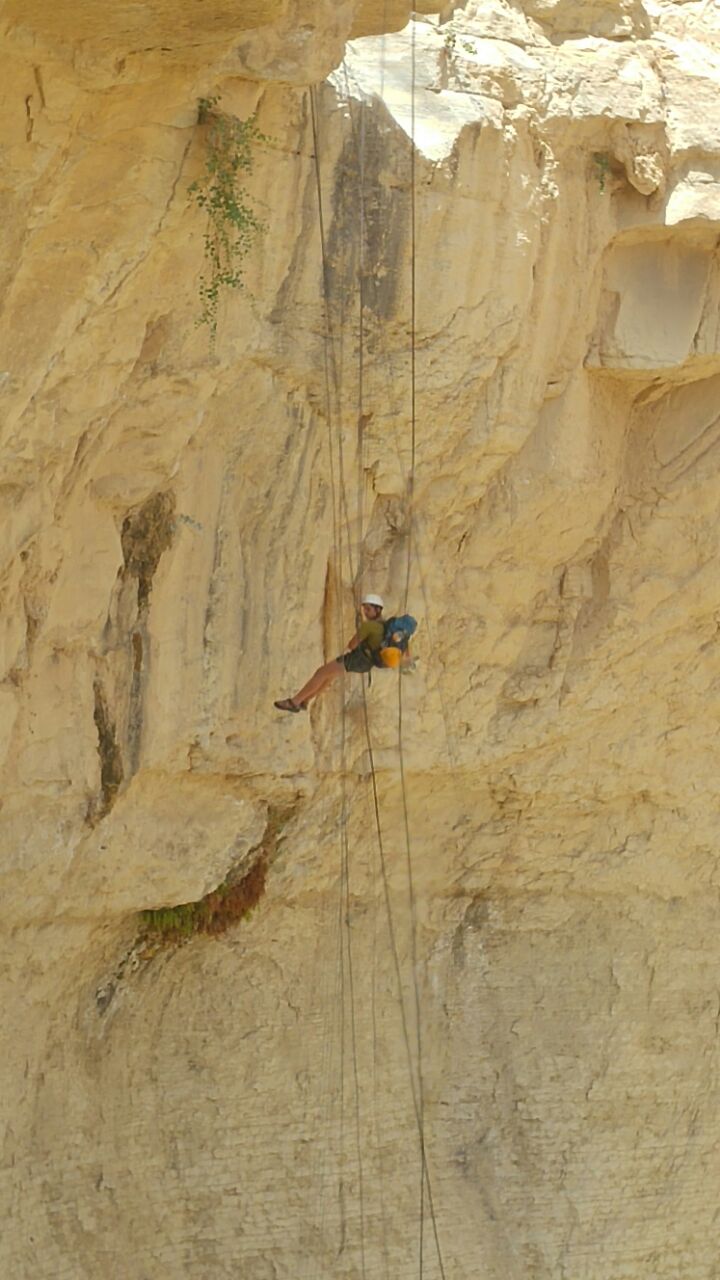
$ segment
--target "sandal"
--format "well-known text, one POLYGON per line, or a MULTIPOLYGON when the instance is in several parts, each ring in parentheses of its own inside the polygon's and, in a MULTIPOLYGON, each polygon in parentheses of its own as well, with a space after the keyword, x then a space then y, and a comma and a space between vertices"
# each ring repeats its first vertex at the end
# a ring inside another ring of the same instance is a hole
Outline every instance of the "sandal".
POLYGON ((279 710, 297 713, 307 708, 302 704, 297 704, 290 698, 275 701, 273 705, 279 710))

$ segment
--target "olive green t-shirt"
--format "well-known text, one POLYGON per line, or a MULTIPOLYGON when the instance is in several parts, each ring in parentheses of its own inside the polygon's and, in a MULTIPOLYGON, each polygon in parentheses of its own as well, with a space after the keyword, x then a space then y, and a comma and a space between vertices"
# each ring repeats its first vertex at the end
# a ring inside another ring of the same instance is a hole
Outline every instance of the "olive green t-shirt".
POLYGON ((373 652, 377 651, 382 647, 384 636, 384 625, 382 621, 372 620, 367 620, 362 622, 358 629, 357 634, 361 645, 363 644, 373 652))

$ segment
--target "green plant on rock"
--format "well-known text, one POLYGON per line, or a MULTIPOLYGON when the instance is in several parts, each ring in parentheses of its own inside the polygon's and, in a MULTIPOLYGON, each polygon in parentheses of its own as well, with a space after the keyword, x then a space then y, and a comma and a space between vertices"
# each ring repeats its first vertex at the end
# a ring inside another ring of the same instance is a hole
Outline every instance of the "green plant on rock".
POLYGON ((204 241, 206 265, 199 287, 201 310, 197 323, 208 325, 212 345, 217 332, 219 298, 223 289, 241 289, 244 285, 244 263, 263 224, 252 207, 251 198, 243 182, 243 176, 252 172, 254 147, 269 140, 258 128, 254 115, 243 121, 219 111, 217 96, 199 99, 198 123, 208 126, 205 173, 190 185, 189 193, 200 208, 207 213, 208 223, 204 241))
POLYGON ((264 851, 245 874, 239 877, 233 873, 215 889, 197 901, 141 911, 140 916, 141 935, 146 942, 177 943, 198 934, 219 935, 242 920, 247 919, 265 892, 267 869, 267 858, 264 851))
POLYGON ((607 152, 595 152, 592 157, 599 186, 600 192, 604 194, 606 187, 606 181, 611 169, 611 162, 610 157, 607 152))
POLYGON ((245 862, 231 870, 219 885, 199 900, 140 912, 138 944, 143 955, 147 957, 166 947, 178 946, 194 936, 202 934, 219 936, 238 923, 248 919, 265 893, 268 871, 271 866, 286 825, 294 813, 297 801, 284 805, 269 805, 266 825, 261 843, 256 847, 254 859, 248 869, 245 862))

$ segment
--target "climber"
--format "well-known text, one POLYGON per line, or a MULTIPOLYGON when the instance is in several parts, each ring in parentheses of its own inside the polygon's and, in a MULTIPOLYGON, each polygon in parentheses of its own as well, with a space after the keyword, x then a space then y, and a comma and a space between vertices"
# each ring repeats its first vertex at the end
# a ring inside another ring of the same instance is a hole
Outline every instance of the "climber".
POLYGON ((294 713, 306 710, 308 702, 319 694, 343 672, 364 673, 371 671, 378 664, 378 656, 385 639, 385 628, 382 618, 384 603, 380 596, 370 593, 363 596, 361 607, 365 620, 361 623, 342 654, 317 669, 311 678, 294 697, 275 701, 274 705, 277 709, 294 713))

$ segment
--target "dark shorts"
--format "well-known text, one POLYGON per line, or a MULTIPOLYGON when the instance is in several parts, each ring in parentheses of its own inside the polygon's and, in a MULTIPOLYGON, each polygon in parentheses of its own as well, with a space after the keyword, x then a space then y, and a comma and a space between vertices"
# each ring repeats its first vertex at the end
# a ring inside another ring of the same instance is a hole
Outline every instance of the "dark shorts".
POLYGON ((347 654, 338 656, 337 661, 341 662, 344 666, 346 671, 352 673, 366 673, 372 670, 375 664, 372 658, 360 647, 358 647, 347 654))

